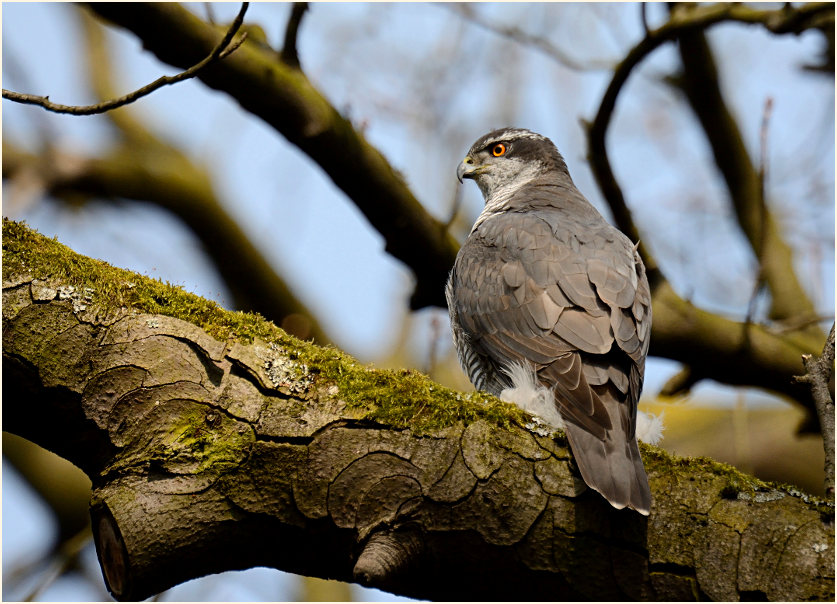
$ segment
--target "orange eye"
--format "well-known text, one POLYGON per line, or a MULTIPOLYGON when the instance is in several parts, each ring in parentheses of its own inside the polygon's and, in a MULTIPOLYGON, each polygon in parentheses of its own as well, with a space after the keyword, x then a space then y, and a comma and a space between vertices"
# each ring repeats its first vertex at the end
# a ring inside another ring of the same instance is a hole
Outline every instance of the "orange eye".
POLYGON ((506 153, 507 149, 505 145, 501 143, 498 143, 493 146, 491 151, 493 156, 498 157, 502 156, 506 153))

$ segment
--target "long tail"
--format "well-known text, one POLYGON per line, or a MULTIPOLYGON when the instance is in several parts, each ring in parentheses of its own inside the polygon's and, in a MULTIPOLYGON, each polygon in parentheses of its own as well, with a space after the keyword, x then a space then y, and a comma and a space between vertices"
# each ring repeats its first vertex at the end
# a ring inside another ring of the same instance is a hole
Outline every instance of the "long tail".
POLYGON ((607 405, 612 420, 613 428, 608 431, 604 441, 571 422, 566 422, 565 430, 578 467, 586 484, 597 491, 617 509, 629 507, 644 515, 649 515, 651 506, 651 495, 647 476, 640 455, 635 437, 628 432, 628 423, 621 415, 628 411, 626 404, 615 401, 607 405))

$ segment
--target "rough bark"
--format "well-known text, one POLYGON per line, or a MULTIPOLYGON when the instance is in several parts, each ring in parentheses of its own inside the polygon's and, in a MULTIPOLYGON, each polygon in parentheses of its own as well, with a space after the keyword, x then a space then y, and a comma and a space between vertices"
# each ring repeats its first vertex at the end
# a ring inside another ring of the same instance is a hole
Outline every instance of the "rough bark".
POLYGON ((417 598, 535 600, 586 599, 834 599, 833 507, 789 488, 769 485, 706 459, 676 459, 653 447, 642 448, 654 499, 650 518, 614 509, 581 482, 562 433, 547 435, 513 407, 481 394, 458 395, 411 371, 390 372, 363 368, 340 352, 300 342, 256 317, 226 312, 171 287, 80 256, 18 224, 3 221, 3 427, 68 458, 90 475, 94 488, 91 511, 97 548, 109 590, 120 599, 142 599, 187 579, 219 571, 266 565, 302 574, 358 582, 417 598))

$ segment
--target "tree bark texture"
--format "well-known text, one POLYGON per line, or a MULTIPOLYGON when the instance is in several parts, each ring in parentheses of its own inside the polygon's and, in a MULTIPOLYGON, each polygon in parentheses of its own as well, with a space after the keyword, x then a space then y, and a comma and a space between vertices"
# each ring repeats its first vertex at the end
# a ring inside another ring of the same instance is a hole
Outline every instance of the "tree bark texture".
POLYGON ((92 518, 98 554, 109 590, 120 600, 140 599, 204 574, 263 565, 307 575, 351 581, 418 598, 454 600, 713 599, 831 600, 834 596, 833 506, 788 488, 768 485, 708 459, 677 459, 654 447, 642 448, 654 499, 650 518, 614 509, 581 482, 562 432, 549 435, 510 406, 485 396, 453 393, 410 371, 386 372, 362 367, 341 353, 295 340, 268 324, 258 337, 213 337, 211 328, 184 312, 148 314, 142 301, 128 302, 132 291, 147 290, 157 304, 169 294, 163 284, 87 259, 14 223, 3 221, 3 428, 51 449, 81 467, 93 480, 92 518), (403 415, 380 419, 391 405, 397 405, 403 415), (505 420, 478 410, 504 409, 505 420))

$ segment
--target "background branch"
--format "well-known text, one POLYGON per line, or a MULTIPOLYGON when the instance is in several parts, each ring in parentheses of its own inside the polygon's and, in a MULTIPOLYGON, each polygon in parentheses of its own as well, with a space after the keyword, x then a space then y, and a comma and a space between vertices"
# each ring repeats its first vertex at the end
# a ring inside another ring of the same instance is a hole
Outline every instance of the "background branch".
MULTIPOLYGON (((776 347, 782 340, 758 328, 773 344, 761 341, 767 347, 759 352, 747 340, 754 335, 746 323, 740 324, 700 311, 678 296, 670 286, 640 236, 608 158, 606 135, 618 96, 631 73, 648 55, 665 42, 680 38, 683 61, 707 69, 706 54, 699 47, 684 49, 682 40, 703 40, 702 30, 722 21, 757 23, 776 33, 799 32, 834 19, 834 6, 825 4, 805 5, 801 13, 788 6, 778 10, 756 10, 741 5, 715 4, 695 6, 674 6, 667 23, 648 33, 625 57, 616 68, 594 119, 587 127, 590 165, 600 189, 613 214, 616 225, 639 245, 653 291, 654 321, 652 328, 653 354, 675 359, 688 365, 689 380, 678 380, 666 387, 679 389, 692 383, 695 376, 711 376, 726 383, 770 383, 769 388, 786 393, 813 411, 813 399, 791 383, 791 367, 799 367, 794 350, 818 350, 818 328, 809 324, 800 334, 776 347), (736 375, 719 365, 717 354, 731 354, 750 356, 742 365, 744 371, 736 375), (763 361, 772 364, 780 359, 783 373, 767 376, 754 371, 763 361), (692 322, 698 316, 703 317, 703 331, 693 329, 694 325, 681 321, 688 316, 692 322), (771 361, 765 350, 784 351, 771 361), (731 347, 723 351, 722 341, 731 347)), ((731 177, 731 190, 738 191, 750 182, 758 193, 758 179, 738 135, 736 143, 737 128, 720 100, 720 92, 711 88, 711 79, 690 87, 694 92, 694 103, 705 103, 708 96, 713 98, 711 108, 700 112, 701 121, 711 141, 716 131, 724 133, 713 146, 719 168, 731 177), (742 151, 731 154, 729 146, 742 151), (719 114, 721 125, 713 121, 719 114), (742 180, 742 173, 753 177, 742 180)), ((765 274, 775 298, 771 317, 778 318, 797 315, 814 316, 813 306, 796 278, 788 247, 784 243, 772 218, 768 214, 765 241, 765 274)), ((751 208, 757 197, 750 186, 737 197, 741 208, 751 208)))
MULTIPOLYGON (((787 319, 794 316, 810 316, 815 314, 814 306, 798 279, 793 263, 792 250, 782 236, 780 226, 762 198, 759 172, 751 160, 739 128, 723 97, 719 84, 716 63, 703 32, 688 32, 679 37, 679 51, 683 67, 683 75, 678 80, 710 143, 717 166, 725 180, 740 228, 745 235, 761 268, 760 272, 771 294, 771 304, 769 315, 771 319, 787 319)), ((812 330, 819 332, 817 326, 810 326, 812 330)))
POLYGON ((231 45, 232 40, 243 22, 243 18, 249 4, 245 2, 223 38, 204 59, 182 72, 173 76, 162 76, 153 82, 118 98, 86 106, 72 106, 54 103, 47 97, 20 93, 3 89, 2 97, 19 103, 37 105, 49 111, 74 115, 90 115, 103 113, 124 106, 152 93, 164 86, 175 84, 194 77, 210 64, 229 55, 243 42, 244 37, 231 45))
POLYGON ((303 16, 309 7, 307 2, 294 2, 291 6, 291 14, 287 22, 284 40, 280 58, 283 62, 292 67, 300 67, 300 64, 297 49, 297 38, 298 32, 303 16))
MULTIPOLYGON (((245 43, 240 50, 223 62, 214 64, 200 73, 199 78, 210 87, 225 91, 237 100, 246 110, 263 119, 320 165, 338 187, 344 191, 385 239, 388 252, 411 268, 417 279, 410 305, 415 309, 430 305, 444 306, 443 286, 459 246, 441 223, 426 212, 399 175, 385 159, 322 95, 299 70, 276 61, 276 55, 254 44, 245 43)), ((184 8, 176 4, 117 3, 111 4, 94 3, 88 6, 95 13, 131 31, 141 39, 146 47, 162 60, 175 65, 189 64, 212 43, 213 29, 184 8)))
POLYGON ((324 342, 329 341, 311 312, 295 296, 251 240, 231 217, 215 194, 209 174, 173 147, 147 139, 143 148, 129 142, 112 149, 102 157, 88 157, 77 154, 70 155, 57 150, 45 152, 42 156, 26 153, 9 142, 3 141, 3 178, 14 181, 17 175, 36 174, 44 193, 59 197, 67 195, 108 199, 126 199, 153 203, 172 212, 194 231, 230 289, 235 306, 271 317, 298 336, 324 342))

